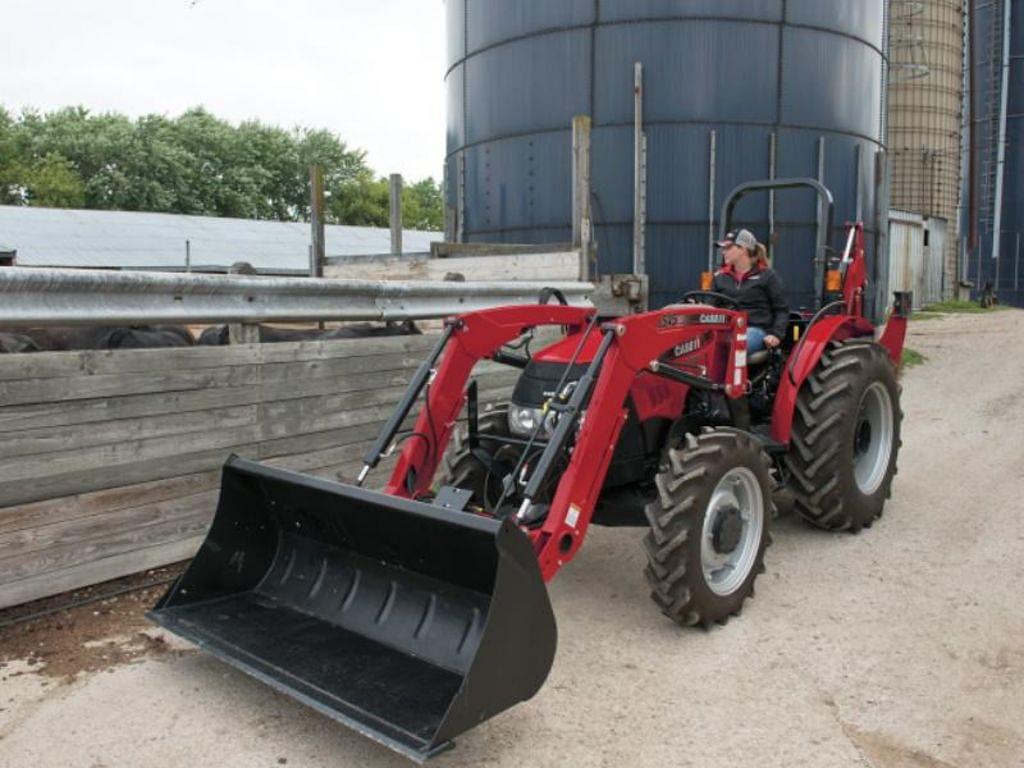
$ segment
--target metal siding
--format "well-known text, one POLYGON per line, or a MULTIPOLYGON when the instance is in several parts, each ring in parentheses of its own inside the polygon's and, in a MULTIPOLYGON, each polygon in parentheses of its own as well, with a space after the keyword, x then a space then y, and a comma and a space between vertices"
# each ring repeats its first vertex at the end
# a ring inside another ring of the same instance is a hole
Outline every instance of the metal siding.
POLYGON ((465 150, 467 198, 476 202, 467 212, 467 225, 474 233, 533 229, 552 226, 563 226, 571 218, 571 132, 563 131, 528 135, 489 142, 465 150), (547 177, 545 183, 537 183, 541 176, 547 177))
POLYGON ((783 68, 784 74, 781 120, 784 124, 845 133, 854 133, 864 137, 876 137, 880 118, 879 84, 881 80, 881 57, 861 42, 804 28, 787 28, 785 32, 783 68))
MULTIPOLYGON (((817 176, 817 139, 826 138, 826 183, 837 195, 836 223, 855 218, 858 178, 864 219, 872 226, 876 152, 880 147, 881 55, 872 47, 880 42, 883 0, 846 0, 825 5, 807 0, 687 0, 602 0, 588 4, 525 0, 500 7, 495 0, 470 0, 466 138, 459 142, 449 130, 449 156, 467 148, 466 239, 470 241, 548 242, 569 237, 571 218, 570 120, 574 114, 592 114, 594 219, 601 272, 630 272, 632 259, 633 177, 633 62, 645 63, 645 127, 648 137, 647 261, 654 305, 674 300, 683 292, 697 287, 708 258, 708 215, 709 131, 717 131, 715 216, 729 190, 740 182, 769 176, 770 134, 778 134, 777 176, 817 176), (474 53, 475 46, 500 39, 508 42, 474 53), (798 27, 782 25, 783 8, 789 8, 787 19, 798 27), (600 10, 595 25, 587 7, 600 10)), ((814 294, 812 262, 816 212, 815 196, 801 192, 776 195, 777 266, 801 305, 809 304, 814 294)), ((736 217, 767 240, 767 195, 757 195, 741 204, 736 217)), ((461 89, 457 75, 448 77, 448 89, 461 89)))
POLYGON ((920 287, 921 294, 918 301, 920 306, 927 306, 942 301, 944 288, 945 258, 949 229, 947 220, 935 218, 928 218, 925 223, 929 236, 929 243, 925 250, 925 274, 920 287))
POLYGON ((896 212, 892 212, 890 220, 890 267, 889 278, 891 291, 914 291, 914 310, 922 307, 925 253, 924 240, 924 221, 920 216, 896 212))
POLYGON ((599 54, 595 69, 595 121, 599 124, 632 123, 634 114, 633 81, 633 62, 643 61, 645 66, 645 122, 649 124, 667 121, 736 121, 773 123, 778 73, 775 61, 757 56, 737 55, 735 51, 761 51, 777 45, 777 29, 769 25, 754 25, 731 21, 691 20, 649 22, 601 27, 597 32, 596 47, 599 54))
POLYGON ((447 121, 447 130, 446 139, 449 147, 462 147, 466 142, 464 111, 465 106, 464 87, 465 65, 459 65, 448 74, 448 87, 446 91, 447 121))
POLYGON ((474 54, 466 62, 466 96, 470 115, 466 127, 466 141, 470 144, 517 134, 549 130, 568 130, 574 115, 585 113, 589 110, 589 81, 590 37, 588 31, 572 31, 563 33, 531 37, 474 54))
MULTIPOLYGON (((190 241, 192 265, 197 269, 205 267, 227 267, 238 261, 247 261, 259 270, 308 271, 310 231, 308 223, 263 221, 153 213, 0 206, 0 236, 18 250, 18 265, 117 268, 184 268, 185 242, 190 241)), ((328 225, 325 229, 328 257, 384 254, 390 252, 390 230, 366 227, 328 225)), ((440 233, 405 230, 403 240, 408 252, 429 251, 431 241, 440 239, 440 233)))
POLYGON ((445 0, 446 13, 447 62, 450 67, 465 57, 466 53, 465 39, 466 35, 465 17, 466 13, 466 0, 445 0))
POLYGON ((1007 103, 1005 158, 1003 173, 1002 217, 999 261, 992 259, 994 207, 998 202, 994 196, 994 172, 998 147, 996 128, 999 118, 1002 67, 998 49, 992 54, 992 39, 996 38, 1001 47, 1003 0, 995 0, 991 3, 979 3, 972 37, 979 49, 974 99, 977 152, 979 239, 978 249, 967 263, 966 278, 974 284, 976 293, 988 282, 992 283, 1001 302, 1024 307, 1024 293, 1018 265, 1017 236, 1024 238, 1024 0, 1005 0, 1011 3, 1010 52, 1007 103))
POLYGON ((1021 274, 1024 258, 1024 1, 1018 0, 1012 6, 1009 85, 1007 119, 1003 225, 1004 237, 1002 245, 1003 262, 1001 295, 1007 302, 1019 307, 1024 307, 1024 285, 1021 274))
POLYGON ((630 21, 646 18, 696 17, 703 16, 728 17, 748 20, 781 21, 782 17, 783 0, 600 0, 601 22, 630 21))
POLYGON ((786 0, 786 23, 805 25, 826 29, 859 38, 881 50, 882 45, 883 19, 883 7, 882 3, 862 2, 822 2, 822 0, 786 0))
POLYGON ((540 4, 513 2, 506 0, 470 0, 470 10, 468 24, 468 47, 471 52, 512 39, 549 30, 592 24, 595 20, 595 0, 562 0, 540 4))

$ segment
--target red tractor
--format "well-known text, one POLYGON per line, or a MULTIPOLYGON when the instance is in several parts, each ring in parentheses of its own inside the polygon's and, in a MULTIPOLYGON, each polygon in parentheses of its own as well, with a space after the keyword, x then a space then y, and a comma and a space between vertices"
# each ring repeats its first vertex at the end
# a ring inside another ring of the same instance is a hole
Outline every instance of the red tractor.
POLYGON ((420 762, 450 745, 453 737, 538 691, 553 661, 557 630, 544 584, 579 553, 590 524, 645 526, 646 576, 660 611, 679 624, 709 626, 739 612, 763 566, 776 497, 788 496, 801 516, 823 529, 859 531, 879 517, 889 494, 900 443, 898 368, 911 301, 900 294, 882 334, 863 315, 866 274, 863 226, 848 225, 844 252, 830 257, 825 245, 832 205, 830 193, 815 181, 744 184, 730 196, 722 223, 728 228, 735 203, 749 191, 807 185, 821 195, 817 307, 794 313, 782 349, 748 354, 746 315, 720 296, 697 291, 656 312, 603 320, 591 309, 548 303, 556 292, 546 291, 537 305, 504 307, 452 317, 373 447, 356 484, 329 482, 233 458, 225 466, 220 504, 209 535, 189 568, 150 614, 160 624, 284 692, 420 762), (510 402, 480 413, 472 371, 484 359, 522 369, 510 402), (383 494, 359 487, 397 439, 402 450, 383 494), (531 355, 528 340, 544 325, 563 330, 562 339, 531 355), (423 403, 412 429, 402 429, 420 397, 423 403))

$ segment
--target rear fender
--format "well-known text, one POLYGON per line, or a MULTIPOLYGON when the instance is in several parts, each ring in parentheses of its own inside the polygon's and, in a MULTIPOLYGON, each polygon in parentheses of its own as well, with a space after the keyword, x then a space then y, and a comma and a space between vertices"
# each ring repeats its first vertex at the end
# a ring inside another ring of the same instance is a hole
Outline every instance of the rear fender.
POLYGON ((798 393, 806 380, 818 365, 822 355, 832 341, 843 341, 850 338, 873 337, 874 328, 869 321, 859 317, 842 315, 824 318, 813 324, 801 341, 792 351, 786 363, 774 404, 772 420, 772 439, 785 445, 789 442, 798 393))
POLYGON ((912 311, 913 301, 913 294, 909 292, 896 292, 892 311, 879 338, 879 344, 885 348, 897 369, 901 365, 902 355, 909 319, 912 311))

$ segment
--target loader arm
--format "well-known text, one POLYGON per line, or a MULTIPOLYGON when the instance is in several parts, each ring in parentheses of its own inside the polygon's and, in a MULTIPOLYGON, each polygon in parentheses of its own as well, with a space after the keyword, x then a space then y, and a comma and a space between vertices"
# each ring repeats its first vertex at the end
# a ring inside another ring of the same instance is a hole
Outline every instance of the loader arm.
MULTIPOLYGON (((429 491, 435 473, 466 400, 466 385, 475 365, 482 359, 493 357, 503 346, 534 328, 548 326, 568 326, 571 332, 577 332, 595 315, 592 309, 553 305, 526 305, 499 308, 470 313, 448 321, 453 329, 436 369, 426 384, 426 397, 410 438, 406 442, 384 492, 390 495, 417 499, 429 491)), ((412 387, 417 386, 414 380, 406 397, 415 397, 412 387)))
MULTIPOLYGON (((604 359, 586 412, 579 418, 580 425, 570 463, 560 480, 557 491, 541 529, 531 530, 543 578, 548 582, 577 553, 583 542, 619 436, 628 416, 625 404, 630 387, 637 376, 654 375, 660 361, 680 345, 711 332, 713 338, 707 345, 710 350, 725 350, 718 360, 710 359, 710 380, 725 382, 721 389, 730 399, 745 396, 747 381, 746 358, 746 314, 697 305, 689 305, 620 319, 602 326, 602 332, 611 334, 612 342, 604 359)), ((545 472, 547 468, 539 464, 535 473, 545 472)))

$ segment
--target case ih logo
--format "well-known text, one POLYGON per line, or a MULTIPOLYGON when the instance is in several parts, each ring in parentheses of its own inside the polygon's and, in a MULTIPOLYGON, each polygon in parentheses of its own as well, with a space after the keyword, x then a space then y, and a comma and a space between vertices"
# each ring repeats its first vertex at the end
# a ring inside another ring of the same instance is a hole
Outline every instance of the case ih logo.
POLYGON ((728 316, 724 314, 712 313, 699 314, 701 315, 685 314, 680 314, 676 315, 672 314, 662 316, 659 321, 659 329, 663 329, 696 324, 728 324, 728 316))
POLYGON ((699 322, 703 324, 726 324, 728 321, 727 316, 723 314, 701 314, 699 320, 699 322))
POLYGON ((695 352, 701 348, 703 342, 702 338, 698 337, 678 345, 674 348, 672 353, 674 357, 681 357, 695 352))

